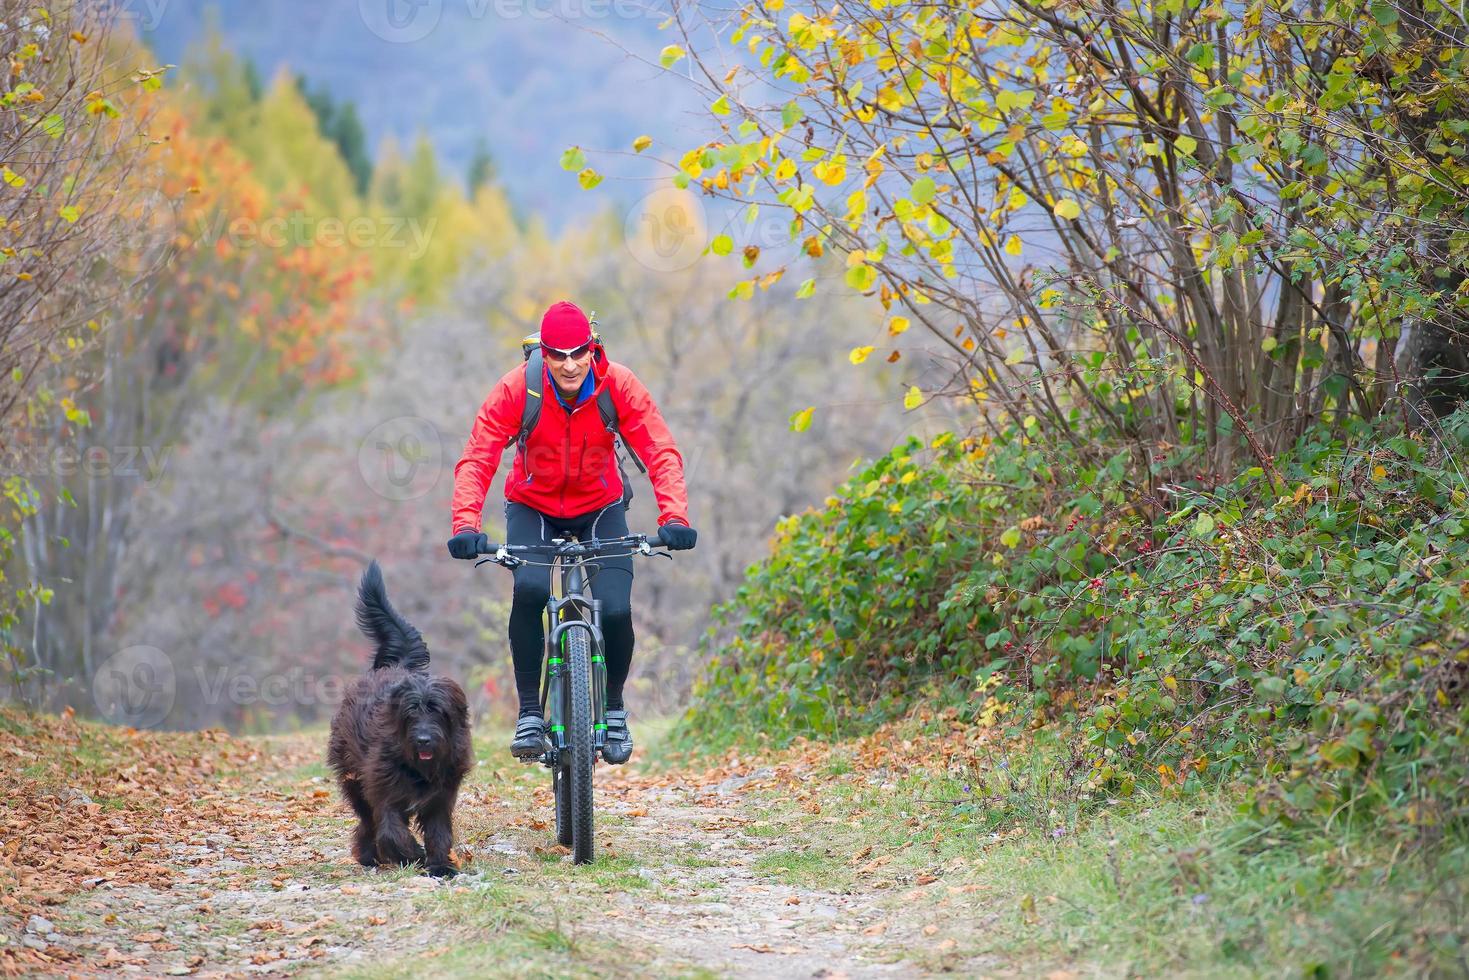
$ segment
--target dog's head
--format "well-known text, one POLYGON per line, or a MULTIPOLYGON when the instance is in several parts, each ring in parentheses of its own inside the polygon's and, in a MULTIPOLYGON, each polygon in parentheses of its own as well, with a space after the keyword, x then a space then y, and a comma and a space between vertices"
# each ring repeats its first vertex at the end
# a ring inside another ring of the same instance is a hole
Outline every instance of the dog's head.
POLYGON ((404 758, 412 765, 424 767, 447 758, 460 733, 468 727, 467 699, 461 687, 448 677, 433 677, 414 671, 392 689, 391 703, 404 758))

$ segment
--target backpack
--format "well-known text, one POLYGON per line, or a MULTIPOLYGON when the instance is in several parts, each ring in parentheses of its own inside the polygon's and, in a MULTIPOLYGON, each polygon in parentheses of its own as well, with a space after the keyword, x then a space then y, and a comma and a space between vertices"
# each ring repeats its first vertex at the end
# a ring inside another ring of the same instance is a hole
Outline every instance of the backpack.
MULTIPOLYGON (((523 453, 528 439, 539 419, 543 400, 544 368, 539 331, 525 336, 521 342, 525 363, 526 397, 519 432, 507 442, 507 446, 516 445, 518 452, 523 453)), ((603 386, 597 395, 597 406, 604 425, 613 438, 619 472, 624 488, 623 504, 627 505, 633 498, 632 484, 627 475, 624 464, 625 458, 630 457, 640 472, 647 475, 647 467, 622 439, 618 425, 618 415, 609 387, 603 386)), ((596 328, 595 311, 590 316, 593 343, 600 346, 601 338, 596 328)))

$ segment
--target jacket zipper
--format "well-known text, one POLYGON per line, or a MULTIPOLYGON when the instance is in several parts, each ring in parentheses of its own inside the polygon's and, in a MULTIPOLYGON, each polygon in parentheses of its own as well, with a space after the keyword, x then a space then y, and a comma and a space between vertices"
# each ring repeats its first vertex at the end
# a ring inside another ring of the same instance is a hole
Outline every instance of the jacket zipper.
POLYGON ((566 513, 566 490, 570 480, 570 462, 572 417, 575 409, 571 409, 566 411, 565 445, 563 459, 563 478, 560 497, 561 504, 560 512, 563 517, 566 513))
MULTIPOLYGON (((560 496, 561 506, 560 510, 562 515, 566 515, 566 489, 571 480, 570 470, 571 436, 571 430, 574 413, 589 404, 596 401, 601 382, 594 385, 593 395, 584 402, 565 409, 566 413, 566 422, 563 463, 563 478, 560 496)), ((583 448, 584 454, 586 439, 584 435, 583 448)), ((580 460, 577 471, 580 475, 580 460)))

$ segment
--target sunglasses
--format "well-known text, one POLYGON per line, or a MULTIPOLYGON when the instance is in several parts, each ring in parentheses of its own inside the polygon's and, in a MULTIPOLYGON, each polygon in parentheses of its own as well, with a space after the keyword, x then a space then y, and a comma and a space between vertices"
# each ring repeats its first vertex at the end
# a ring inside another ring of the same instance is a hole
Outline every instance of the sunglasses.
POLYGON ((542 345, 543 356, 552 363, 560 363, 568 359, 579 360, 590 352, 592 344, 589 342, 573 349, 562 350, 542 345))

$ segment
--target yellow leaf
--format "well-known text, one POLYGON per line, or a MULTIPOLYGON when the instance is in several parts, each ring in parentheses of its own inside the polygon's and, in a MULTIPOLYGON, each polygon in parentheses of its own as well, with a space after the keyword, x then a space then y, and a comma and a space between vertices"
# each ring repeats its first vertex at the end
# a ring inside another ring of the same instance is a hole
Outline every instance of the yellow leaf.
POLYGON ((921 390, 916 386, 910 386, 904 398, 903 403, 905 410, 912 410, 920 406, 923 402, 923 396, 921 390))
POLYGON ((855 365, 860 365, 866 361, 874 349, 874 346, 860 346, 855 348, 850 352, 849 357, 850 362, 855 365))
POLYGON ((814 406, 805 409, 795 414, 791 417, 790 424, 791 431, 798 432, 803 432, 808 430, 811 424, 814 413, 814 406))
POLYGON ((1007 240, 1003 249, 1012 256, 1018 256, 1022 254, 1023 246, 1021 241, 1017 236, 1012 234, 1007 240))
POLYGON ((890 336, 896 337, 909 329, 910 324, 908 318, 897 316, 890 321, 888 328, 890 336))
POLYGON ((666 69, 670 67, 685 56, 685 50, 676 45, 667 45, 660 52, 660 64, 666 69))
POLYGON ((1058 217, 1067 220, 1073 220, 1080 216, 1081 210, 1079 203, 1073 199, 1067 198, 1058 202, 1055 206, 1053 212, 1058 217))
POLYGON ((652 143, 652 137, 648 135, 641 135, 634 140, 632 145, 635 152, 641 153, 645 149, 652 143))

